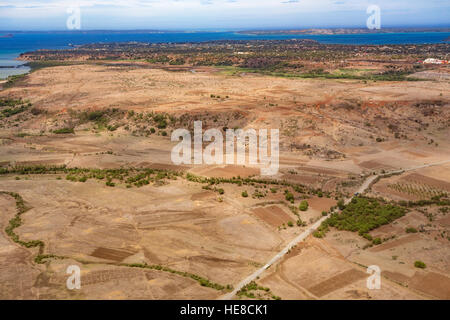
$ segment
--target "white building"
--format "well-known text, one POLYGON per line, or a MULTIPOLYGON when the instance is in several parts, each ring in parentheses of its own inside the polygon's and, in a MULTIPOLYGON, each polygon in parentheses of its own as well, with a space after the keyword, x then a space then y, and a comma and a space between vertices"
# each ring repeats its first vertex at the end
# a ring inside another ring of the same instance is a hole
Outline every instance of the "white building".
POLYGON ((441 60, 433 58, 429 58, 425 60, 424 59, 423 64, 447 64, 449 63, 448 60, 441 60))

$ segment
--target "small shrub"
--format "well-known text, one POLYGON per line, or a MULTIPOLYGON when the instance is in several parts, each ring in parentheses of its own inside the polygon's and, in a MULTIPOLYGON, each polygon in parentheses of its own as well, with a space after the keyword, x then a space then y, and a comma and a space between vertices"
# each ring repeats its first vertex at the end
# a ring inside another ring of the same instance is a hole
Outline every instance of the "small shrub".
POLYGON ((362 233, 362 237, 370 241, 373 241, 373 237, 369 234, 368 233, 364 233, 363 235, 362 233))
POLYGON ((414 266, 417 268, 425 269, 426 268, 426 264, 424 262, 420 261, 415 261, 414 266))
POLYGON ((408 227, 410 228, 406 228, 406 233, 417 233, 418 232, 417 229, 416 229, 412 227, 408 227))
POLYGON ((300 204, 299 209, 302 211, 307 211, 309 207, 309 205, 307 201, 305 200, 303 200, 300 204))
POLYGON ((323 238, 325 235, 325 233, 321 231, 315 231, 313 234, 314 237, 319 238, 323 238))
POLYGON ((373 238, 373 243, 374 245, 378 245, 382 243, 382 240, 379 238, 375 238, 374 240, 373 238))

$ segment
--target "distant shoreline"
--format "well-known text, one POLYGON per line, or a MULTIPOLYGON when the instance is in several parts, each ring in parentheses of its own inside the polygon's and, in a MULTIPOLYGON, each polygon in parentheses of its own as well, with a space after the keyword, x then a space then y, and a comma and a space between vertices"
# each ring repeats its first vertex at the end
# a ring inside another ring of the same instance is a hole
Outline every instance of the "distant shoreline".
MULTIPOLYGON (((356 46, 365 45, 411 45, 448 43, 450 29, 442 28, 387 29, 382 32, 375 32, 367 33, 368 29, 331 29, 337 34, 326 34, 330 29, 314 29, 318 34, 309 35, 304 32, 312 32, 311 29, 305 30, 284 30, 284 34, 277 30, 252 31, 231 32, 178 32, 171 31, 166 33, 154 30, 126 31, 90 31, 42 32, 19 32, 14 34, 14 38, 0 38, 1 45, 0 56, 4 60, 0 61, 0 78, 6 77, 12 73, 25 73, 29 70, 24 65, 14 68, 10 66, 27 59, 20 58, 21 54, 42 50, 65 50, 72 49, 85 45, 108 43, 145 43, 154 45, 165 43, 176 44, 201 43, 227 41, 252 41, 257 40, 266 41, 313 40, 324 45, 352 45, 356 46), (286 32, 302 32, 306 34, 290 34, 286 32), (354 33, 345 35, 350 30, 354 33), (13 50, 16 54, 12 55, 13 50)), ((4 31, 4 35, 11 31, 4 31)))
POLYGON ((6 36, 10 37, 14 33, 19 34, 23 33, 32 34, 40 33, 65 34, 97 34, 101 33, 118 34, 162 34, 185 33, 225 33, 248 34, 256 35, 281 34, 304 35, 322 35, 353 34, 375 34, 398 33, 431 32, 450 32, 450 27, 406 27, 384 28, 377 30, 371 30, 364 27, 353 28, 304 28, 268 29, 228 30, 154 30, 150 29, 122 30, 46 30, 0 30, 1 38, 6 36))
POLYGON ((284 30, 286 29, 274 30, 257 30, 241 31, 235 32, 239 34, 256 35, 273 35, 277 34, 294 35, 338 35, 361 34, 379 34, 400 33, 443 32, 450 32, 450 28, 384 28, 377 30, 372 30, 365 28, 313 28, 309 29, 292 29, 284 30))

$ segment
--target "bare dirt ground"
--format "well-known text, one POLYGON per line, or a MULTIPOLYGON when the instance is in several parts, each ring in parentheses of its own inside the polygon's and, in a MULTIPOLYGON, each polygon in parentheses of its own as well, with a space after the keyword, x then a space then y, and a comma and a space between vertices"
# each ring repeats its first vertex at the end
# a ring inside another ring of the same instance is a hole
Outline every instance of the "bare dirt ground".
POLYGON ((348 257, 344 256, 328 241, 309 238, 306 242, 298 246, 293 250, 272 270, 268 270, 266 275, 262 277, 260 282, 271 289, 285 299, 364 299, 423 299, 423 296, 392 281, 382 278, 382 286, 380 290, 368 290, 366 282, 369 276, 366 272, 366 268, 354 263, 348 257))
MULTIPOLYGON (((202 176, 230 178, 259 176, 259 168, 250 166, 174 166, 170 159, 170 130, 189 125, 196 118, 204 120, 206 127, 279 128, 281 137, 280 172, 274 178, 342 194, 352 194, 368 175, 450 159, 449 122, 450 116, 448 83, 444 81, 380 82, 365 83, 355 80, 285 79, 258 75, 230 76, 211 68, 177 72, 158 69, 138 69, 124 66, 77 65, 42 69, 30 74, 24 82, 0 92, 1 97, 28 99, 41 112, 36 115, 21 114, 0 120, 0 163, 2 167, 32 165, 65 165, 69 167, 102 168, 139 167, 188 171, 202 176), (110 131, 90 123, 75 125, 74 134, 56 135, 50 131, 75 124, 70 110, 100 110, 116 108, 137 113, 164 112, 177 117, 188 115, 188 121, 169 128, 167 138, 160 130, 149 136, 138 134, 141 124, 126 116, 116 122, 123 124, 116 130, 110 131)), ((24 240, 40 239, 46 243, 46 253, 67 257, 40 264, 33 263, 37 250, 13 243, 4 230, 15 213, 15 203, 10 196, 0 194, 0 299, 216 299, 224 292, 203 286, 193 279, 168 272, 123 266, 132 263, 166 266, 174 270, 199 275, 221 285, 235 285, 269 260, 305 227, 295 225, 297 218, 285 200, 282 186, 260 198, 254 196, 261 187, 221 184, 225 194, 203 189, 201 184, 179 179, 160 186, 152 185, 129 189, 122 185, 111 188, 97 181, 71 182, 58 175, 0 175, 0 191, 18 192, 32 209, 23 214, 23 225, 15 230, 24 240), (67 265, 82 265, 82 290, 69 292, 65 286, 67 265), (242 191, 248 191, 249 198, 242 198, 242 191), (291 220, 295 227, 285 226, 291 220)), ((449 299, 450 251, 448 238, 449 218, 433 207, 424 212, 414 210, 394 223, 373 231, 373 236, 396 237, 379 246, 363 250, 366 241, 355 233, 333 231, 324 239, 309 238, 263 275, 259 282, 284 299, 449 299), (383 290, 367 290, 365 265, 381 266, 383 278, 383 290), (422 227, 424 232, 406 235, 405 227, 422 227), (428 269, 420 270, 413 266, 415 260, 425 260, 428 269), (429 212, 435 216, 432 222, 427 219, 429 212)), ((422 196, 450 190, 450 165, 417 170, 381 180, 372 187, 371 194, 395 200, 419 200, 422 196)), ((309 210, 299 213, 302 221, 311 224, 338 201, 333 198, 308 195, 309 210)), ((294 202, 297 208, 301 199, 297 197, 294 202)))
MULTIPOLYGON (((218 127, 221 119, 229 123, 228 127, 279 128, 281 137, 281 162, 289 166, 293 164, 309 164, 326 170, 330 169, 357 172, 405 167, 446 158, 449 145, 447 137, 448 102, 450 98, 447 82, 433 82, 433 87, 427 82, 373 82, 369 84, 353 80, 341 80, 287 79, 248 74, 244 77, 216 74, 213 69, 205 69, 201 72, 171 72, 159 69, 137 69, 129 67, 115 67, 95 65, 76 65, 70 66, 46 68, 32 73, 24 83, 3 92, 3 96, 22 97, 30 100, 36 108, 49 112, 19 126, 6 123, 0 134, 17 133, 39 134, 50 129, 70 124, 69 110, 101 110, 105 108, 117 108, 139 112, 165 112, 176 115, 188 114, 204 120, 204 127, 218 127), (439 101, 445 106, 433 107, 433 101, 439 101), (211 116, 220 117, 217 123, 210 121, 211 116), (395 139, 394 133, 408 138, 395 139), (377 143, 376 137, 386 141, 377 143), (340 161, 329 162, 333 157, 340 161)), ((158 151, 171 148, 167 144, 168 139, 154 136, 150 139, 138 139, 127 134, 122 127, 113 133, 81 131, 74 137, 35 137, 22 140, 23 145, 37 151, 67 151, 66 160, 74 154, 96 153, 112 149, 124 152, 131 148, 141 160, 149 150, 153 162, 167 163, 167 153, 158 151)), ((14 159, 20 156, 15 149, 14 159)))
MULTIPOLYGON (((214 197, 199 200, 194 197, 203 192, 199 186, 174 183, 165 187, 144 187, 138 190, 117 189, 110 190, 96 182, 72 183, 52 177, 34 178, 30 180, 1 179, 0 189, 21 193, 28 204, 34 208, 23 215, 26 224, 16 230, 25 241, 44 238, 50 253, 90 262, 84 265, 95 267, 97 273, 106 268, 126 278, 129 271, 122 267, 108 266, 108 264, 131 263, 142 263, 167 265, 174 269, 199 274, 215 282, 227 284, 235 282, 252 269, 252 265, 264 262, 283 242, 278 235, 250 216, 238 210, 226 202, 219 204, 214 197)), ((159 277, 154 285, 172 288, 163 294, 164 288, 159 288, 162 295, 154 297, 151 286, 144 285, 142 298, 214 298, 218 293, 214 290, 200 290, 197 295, 183 295, 178 287, 198 286, 195 281, 181 279, 182 284, 172 283, 174 277, 164 280, 159 277)), ((93 293, 88 285, 80 297, 103 298, 110 293, 101 291, 93 293)), ((14 205, 5 203, 6 212, 1 212, 5 222, 13 216, 14 205)), ((38 270, 45 274, 50 272, 61 262, 55 261, 38 270)), ((121 288, 125 297, 132 298, 133 286, 121 288)), ((143 272, 132 271, 132 277, 150 277, 143 272)), ((65 282, 60 282, 60 289, 64 291, 65 282)), ((64 278, 64 274, 54 272, 59 278, 64 278)), ((62 292, 55 291, 55 298, 62 292)), ((109 282, 108 275, 103 282, 109 282)), ((6 294, 3 298, 14 297, 6 294)))

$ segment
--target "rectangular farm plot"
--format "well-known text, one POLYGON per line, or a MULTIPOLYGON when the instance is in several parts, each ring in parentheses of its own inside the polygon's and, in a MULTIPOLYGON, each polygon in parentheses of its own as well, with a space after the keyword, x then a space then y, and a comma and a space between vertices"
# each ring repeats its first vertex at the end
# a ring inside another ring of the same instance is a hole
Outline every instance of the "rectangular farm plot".
POLYGON ((334 276, 313 286, 307 289, 316 296, 321 297, 326 295, 332 292, 345 287, 357 281, 362 279, 367 278, 367 274, 361 271, 354 269, 350 269, 334 276))
POLYGON ((419 185, 423 185, 430 188, 450 192, 450 183, 446 181, 437 179, 419 174, 420 173, 412 173, 402 178, 401 180, 419 185))
POLYGON ((268 206, 270 207, 258 208, 253 210, 253 212, 257 217, 265 222, 270 225, 277 228, 281 225, 286 224, 290 221, 293 221, 293 217, 292 219, 284 210, 277 206, 268 206))
POLYGON ((110 260, 115 261, 121 261, 134 254, 136 253, 134 252, 133 252, 122 250, 108 248, 100 247, 94 250, 91 254, 91 256, 102 259, 110 260))

